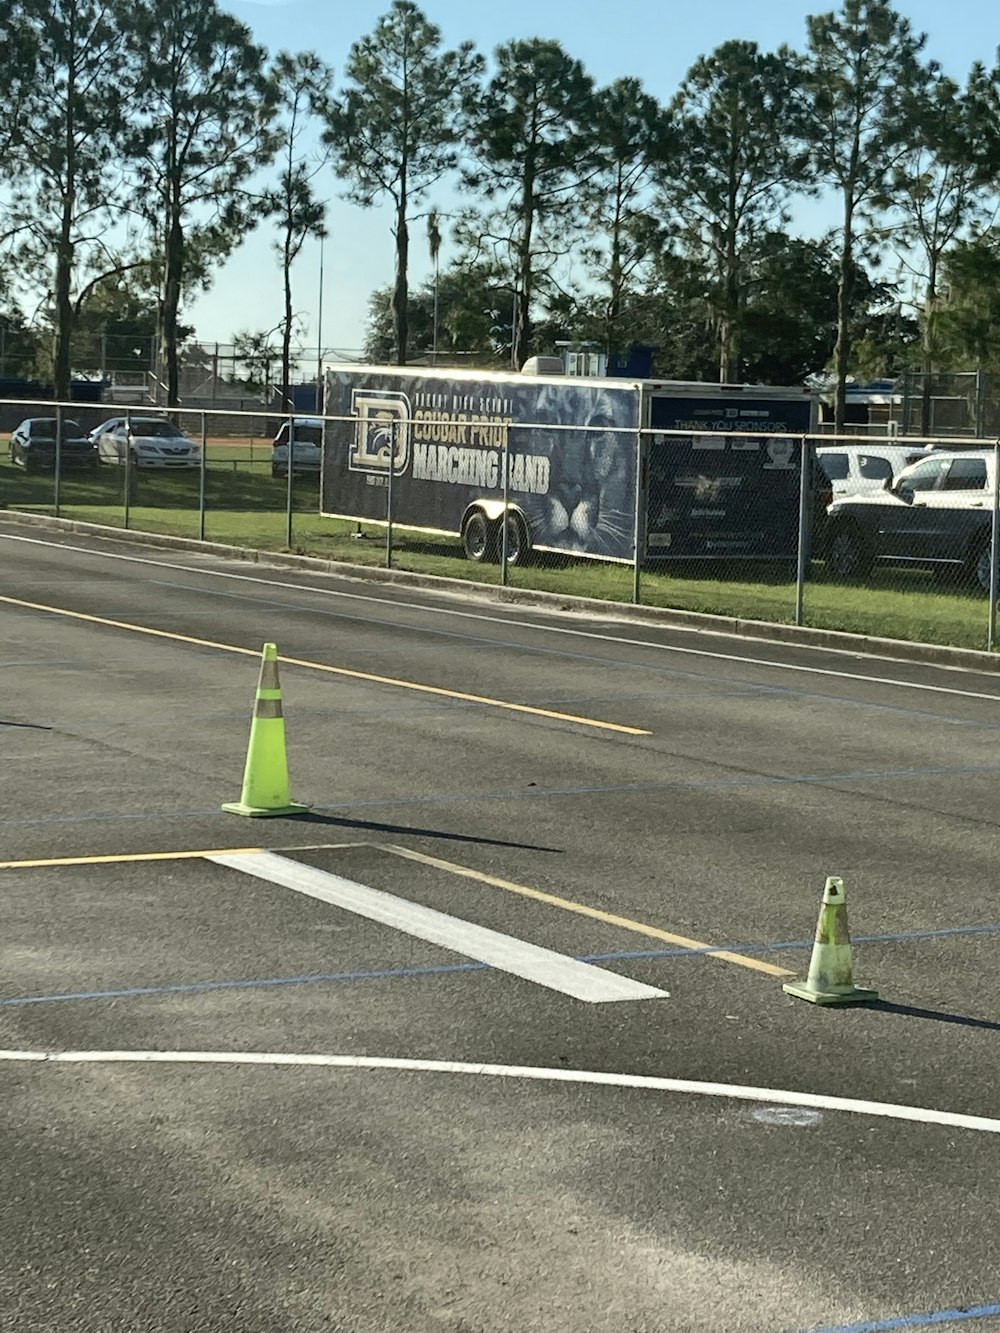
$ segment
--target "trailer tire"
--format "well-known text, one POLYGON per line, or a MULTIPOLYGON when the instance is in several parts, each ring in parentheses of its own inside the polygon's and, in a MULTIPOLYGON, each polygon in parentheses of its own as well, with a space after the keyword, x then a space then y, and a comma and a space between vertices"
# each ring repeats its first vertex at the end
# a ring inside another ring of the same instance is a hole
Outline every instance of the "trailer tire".
MULTIPOLYGON (((509 567, 522 566, 527 563, 530 551, 530 543, 525 522, 518 513, 512 512, 507 515, 507 562, 509 567)), ((497 550, 498 558, 502 558, 503 529, 498 527, 497 550)))
POLYGON ((468 515, 463 528, 462 535, 464 552, 467 559, 480 564, 493 559, 496 548, 498 525, 490 521, 481 510, 474 510, 468 515))

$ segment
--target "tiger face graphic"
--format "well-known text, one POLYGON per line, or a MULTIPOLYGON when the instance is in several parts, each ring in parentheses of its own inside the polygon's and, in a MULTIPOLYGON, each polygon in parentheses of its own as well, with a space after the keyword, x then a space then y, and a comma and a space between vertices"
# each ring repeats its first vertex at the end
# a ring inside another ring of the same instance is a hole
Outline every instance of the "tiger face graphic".
POLYGON ((547 425, 532 433, 532 448, 550 457, 550 482, 547 496, 533 497, 531 518, 538 524, 540 541, 564 550, 619 557, 631 554, 634 533, 636 430, 623 426, 616 396, 597 386, 567 384, 543 386, 538 399, 538 418, 547 425))

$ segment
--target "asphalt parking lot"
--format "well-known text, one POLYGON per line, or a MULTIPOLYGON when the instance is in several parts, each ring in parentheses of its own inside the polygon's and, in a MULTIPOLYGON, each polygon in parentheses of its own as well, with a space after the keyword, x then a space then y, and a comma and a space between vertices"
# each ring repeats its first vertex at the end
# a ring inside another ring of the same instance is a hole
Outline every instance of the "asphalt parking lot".
POLYGON ((14 1330, 444 1330, 771 1331, 999 1327, 996 1051, 1000 1020, 996 875, 1000 681, 994 676, 492 605, 460 597, 220 562, 206 555, 125 548, 0 521, 5 806, 0 847, 0 1117, 4 1138, 0 1316, 14 1330), (293 795, 312 809, 297 819, 241 820, 219 809, 238 795, 262 642, 278 643, 293 795), (878 1004, 827 1012, 784 995, 781 981, 805 973, 825 875, 847 884, 858 979, 879 988, 878 1004))

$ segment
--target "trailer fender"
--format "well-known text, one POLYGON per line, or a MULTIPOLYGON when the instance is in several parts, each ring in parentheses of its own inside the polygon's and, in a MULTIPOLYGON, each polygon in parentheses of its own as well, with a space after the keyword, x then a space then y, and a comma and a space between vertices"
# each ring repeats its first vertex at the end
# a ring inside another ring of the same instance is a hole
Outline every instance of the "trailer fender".
MULTIPOLYGON (((473 502, 468 505, 462 519, 463 530, 470 515, 474 512, 480 512, 492 523, 499 521, 504 511, 504 504, 502 499, 484 497, 473 502)), ((519 512, 519 506, 508 504, 508 512, 519 512)))

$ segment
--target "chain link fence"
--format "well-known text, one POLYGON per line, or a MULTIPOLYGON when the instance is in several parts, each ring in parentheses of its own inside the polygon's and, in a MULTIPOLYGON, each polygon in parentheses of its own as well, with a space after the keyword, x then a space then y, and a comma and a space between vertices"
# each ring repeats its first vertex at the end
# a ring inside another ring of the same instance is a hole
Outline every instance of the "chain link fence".
POLYGON ((904 639, 992 650, 997 646, 999 447, 969 437, 944 439, 641 429, 609 422, 505 424, 502 403, 491 420, 459 422, 428 407, 418 420, 402 411, 399 398, 374 396, 342 415, 322 417, 96 404, 0 401, 0 507, 266 550, 295 550, 338 561, 416 571, 498 585, 705 613, 746 622, 798 624, 886 639, 904 639))

